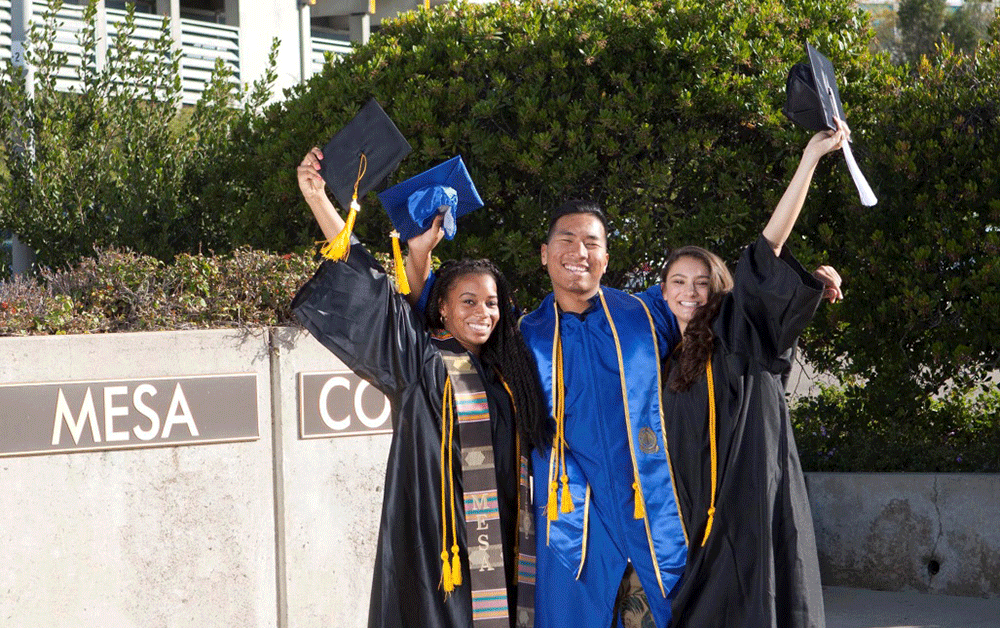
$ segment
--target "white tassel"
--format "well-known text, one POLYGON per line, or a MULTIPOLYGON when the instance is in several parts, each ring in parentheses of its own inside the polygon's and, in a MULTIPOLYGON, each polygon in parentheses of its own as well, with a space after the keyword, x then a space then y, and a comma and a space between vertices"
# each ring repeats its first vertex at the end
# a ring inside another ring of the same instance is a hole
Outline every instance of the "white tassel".
POLYGON ((878 202, 871 188, 856 162, 851 149, 849 142, 844 142, 842 149, 852 177, 859 193, 862 205, 869 207, 873 206, 878 202))

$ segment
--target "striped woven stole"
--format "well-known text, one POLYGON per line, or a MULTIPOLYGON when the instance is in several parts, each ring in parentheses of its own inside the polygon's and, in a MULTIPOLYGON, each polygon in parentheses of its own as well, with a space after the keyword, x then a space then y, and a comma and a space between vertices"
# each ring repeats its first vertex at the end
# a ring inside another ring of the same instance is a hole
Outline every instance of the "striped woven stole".
POLYGON ((439 347, 454 389, 455 407, 460 437, 466 532, 471 591, 473 624, 477 628, 510 628, 510 611, 508 601, 492 437, 492 429, 487 398, 482 381, 469 355, 452 353, 439 347))

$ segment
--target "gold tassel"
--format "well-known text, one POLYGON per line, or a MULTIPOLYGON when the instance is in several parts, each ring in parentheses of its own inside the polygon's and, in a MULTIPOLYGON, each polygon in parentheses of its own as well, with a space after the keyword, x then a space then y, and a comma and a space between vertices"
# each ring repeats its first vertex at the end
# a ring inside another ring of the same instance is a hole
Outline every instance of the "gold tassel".
POLYGON ((390 234, 391 238, 396 278, 398 290, 400 294, 406 295, 410 294, 410 288, 406 274, 405 267, 399 241, 400 233, 394 229, 390 234))
POLYGON ((323 257, 336 261, 346 260, 350 247, 350 239, 360 206, 355 199, 351 204, 351 208, 344 227, 336 236, 325 243, 320 252, 323 257))
POLYGON ((367 164, 367 157, 362 153, 360 157, 358 174, 354 186, 353 194, 349 212, 343 228, 336 236, 325 243, 320 252, 323 257, 337 261, 346 260, 350 249, 350 239, 355 223, 357 214, 361 208, 357 200, 357 191, 361 180, 365 175, 367 164))
POLYGON ((451 574, 453 585, 457 587, 461 586, 463 582, 463 577, 459 552, 459 546, 456 544, 451 547, 453 555, 452 558, 451 574))
POLYGON ((553 521, 558 520, 558 503, 557 496, 558 482, 554 481, 550 483, 547 504, 547 514, 548 520, 553 521))
POLYGON ((454 591, 454 582, 453 584, 451 569, 449 563, 447 550, 441 553, 442 563, 442 588, 446 593, 450 593, 454 591))
POLYGON ((632 484, 634 491, 634 519, 638 520, 640 519, 644 519, 646 515, 643 498, 638 481, 637 481, 632 484))
POLYGON ((704 536, 700 546, 704 547, 709 537, 712 527, 714 518, 715 510, 714 506, 708 509, 708 517, 704 536))
POLYGON ((574 506, 568 482, 568 475, 564 474, 561 477, 562 484, 561 503, 561 507, 560 509, 562 513, 568 513, 573 512, 574 506))

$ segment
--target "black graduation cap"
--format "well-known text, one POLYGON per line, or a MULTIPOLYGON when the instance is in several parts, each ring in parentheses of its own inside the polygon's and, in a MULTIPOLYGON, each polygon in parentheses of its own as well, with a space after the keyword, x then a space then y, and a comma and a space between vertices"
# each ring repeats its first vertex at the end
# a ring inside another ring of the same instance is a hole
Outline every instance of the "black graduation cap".
POLYGON ((382 192, 378 196, 402 240, 408 240, 419 235, 429 229, 437 213, 446 213, 443 226, 447 239, 454 238, 457 218, 482 207, 483 203, 460 154, 432 168, 382 192))
POLYGON ((342 208, 349 209, 355 196, 355 186, 358 200, 376 187, 392 172, 396 169, 403 158, 411 152, 411 147, 374 98, 366 103, 355 117, 334 136, 323 150, 322 177, 342 208))
POLYGON ((808 64, 798 63, 790 69, 786 82, 786 102, 783 112, 788 118, 806 128, 813 131, 830 130, 837 130, 835 118, 846 120, 841 101, 832 62, 807 42, 808 64))
MULTIPOLYGON (((843 109, 832 62, 812 46, 806 43, 809 64, 799 63, 790 69, 786 82, 786 103, 782 112, 794 122, 812 131, 837 130, 836 118, 846 122, 846 116, 843 109)), ((858 190, 862 205, 871 206, 877 204, 877 199, 855 160, 849 142, 844 142, 842 149, 852 177, 858 190)))

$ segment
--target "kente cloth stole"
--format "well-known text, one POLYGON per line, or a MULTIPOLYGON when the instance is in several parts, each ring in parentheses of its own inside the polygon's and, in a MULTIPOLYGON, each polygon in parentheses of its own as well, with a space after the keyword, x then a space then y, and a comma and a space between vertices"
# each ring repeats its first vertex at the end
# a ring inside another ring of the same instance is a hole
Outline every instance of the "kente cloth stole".
POLYGON ((485 388, 470 356, 465 352, 454 352, 439 344, 438 349, 444 361, 452 385, 460 440, 465 517, 473 622, 476 628, 509 628, 510 612, 507 591, 492 437, 492 430, 485 388))

